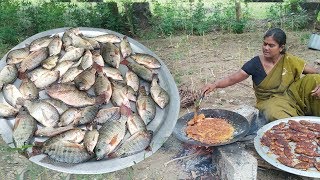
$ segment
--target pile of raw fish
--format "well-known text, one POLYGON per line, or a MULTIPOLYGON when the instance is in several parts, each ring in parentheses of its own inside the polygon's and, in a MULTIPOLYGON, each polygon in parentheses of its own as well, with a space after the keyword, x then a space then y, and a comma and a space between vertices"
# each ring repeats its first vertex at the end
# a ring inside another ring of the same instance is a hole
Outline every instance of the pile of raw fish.
POLYGON ((38 38, 23 48, 11 50, 7 55, 6 63, 0 72, 0 86, 4 99, 0 106, 0 117, 5 118, 14 118, 13 139, 14 144, 18 149, 30 145, 37 146, 41 153, 47 154, 52 160, 67 163, 79 163, 94 159, 98 160, 119 157, 125 157, 142 151, 148 148, 153 136, 153 131, 147 130, 147 126, 155 117, 158 105, 162 110, 169 104, 169 95, 159 83, 157 72, 161 67, 161 63, 154 57, 145 53, 134 52, 129 41, 126 36, 120 37, 114 34, 103 34, 92 37, 85 36, 78 28, 71 28, 60 34, 55 34, 38 38), (45 137, 45 141, 41 143, 34 142, 35 137, 45 137), (120 71, 121 67, 124 71, 120 71))

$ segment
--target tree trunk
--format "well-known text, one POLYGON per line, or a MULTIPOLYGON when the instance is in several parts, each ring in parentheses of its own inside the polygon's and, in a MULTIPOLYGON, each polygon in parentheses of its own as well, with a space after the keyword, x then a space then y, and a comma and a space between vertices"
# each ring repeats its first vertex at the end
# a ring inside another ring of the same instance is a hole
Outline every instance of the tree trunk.
POLYGON ((150 9, 149 4, 148 2, 135 2, 132 4, 132 8, 133 12, 132 13, 134 22, 137 26, 137 28, 145 29, 149 27, 150 27, 150 23, 149 19, 151 18, 151 13, 150 9))
POLYGON ((235 0, 236 14, 236 20, 239 22, 241 18, 241 5, 239 1, 240 0, 235 0))

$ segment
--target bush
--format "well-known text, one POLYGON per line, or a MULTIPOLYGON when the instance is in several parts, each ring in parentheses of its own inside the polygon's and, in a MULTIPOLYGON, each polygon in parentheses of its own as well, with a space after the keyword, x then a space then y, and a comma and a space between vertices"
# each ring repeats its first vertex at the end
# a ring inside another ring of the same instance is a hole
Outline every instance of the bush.
POLYGON ((213 6, 213 11, 211 16, 212 22, 215 26, 216 29, 220 29, 225 30, 229 32, 236 33, 243 33, 249 20, 249 16, 250 16, 247 6, 245 6, 242 10, 242 18, 239 20, 236 19, 235 9, 235 5, 234 2, 228 2, 227 4, 217 3, 217 4, 213 6))
POLYGON ((298 1, 296 2, 285 1, 284 3, 278 3, 270 7, 268 17, 273 26, 275 26, 291 30, 301 30, 306 28, 310 19, 308 13, 299 6, 298 1), (294 2, 294 5, 290 4, 294 2))
POLYGON ((24 33, 25 29, 28 28, 24 22, 24 18, 25 17, 21 16, 19 2, 15 1, 7 0, 2 0, 0 3, 0 20, 1 18, 0 25, 0 43, 9 44, 14 44, 18 43, 24 33))

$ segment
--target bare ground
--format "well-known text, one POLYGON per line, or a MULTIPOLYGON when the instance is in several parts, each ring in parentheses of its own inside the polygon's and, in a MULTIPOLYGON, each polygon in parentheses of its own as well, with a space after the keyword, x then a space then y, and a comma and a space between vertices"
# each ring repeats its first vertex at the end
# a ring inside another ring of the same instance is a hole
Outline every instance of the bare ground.
MULTIPOLYGON (((166 64, 174 78, 179 88, 183 86, 193 90, 197 91, 206 83, 222 77, 239 69, 248 60, 261 52, 261 45, 263 33, 259 31, 241 34, 220 34, 213 33, 203 36, 181 36, 163 39, 145 40, 138 40, 143 44, 157 54, 166 64)), ((196 159, 193 157, 172 161, 171 160, 180 156, 181 152, 185 150, 186 146, 178 141, 174 136, 170 136, 169 138, 157 152, 145 160, 131 167, 111 173, 96 175, 77 175, 58 172, 44 168, 32 163, 21 155, 16 152, 9 150, 3 140, 0 141, 0 179, 89 179, 190 179, 209 178, 198 174, 185 164, 196 159)), ((241 83, 224 89, 218 90, 205 98, 201 107, 204 108, 219 108, 233 110, 243 105, 255 105, 255 98, 253 93, 251 80, 250 78, 241 83)), ((320 52, 308 49, 307 44, 311 32, 288 32, 287 35, 288 52, 307 60, 309 64, 314 65, 316 60, 320 60, 320 52)), ((298 180, 303 178, 280 171, 259 169, 257 178, 262 180, 281 179, 291 179, 298 180)), ((192 108, 182 108, 180 111, 180 116, 192 110, 192 108)), ((215 178, 212 175, 210 179, 215 178)))

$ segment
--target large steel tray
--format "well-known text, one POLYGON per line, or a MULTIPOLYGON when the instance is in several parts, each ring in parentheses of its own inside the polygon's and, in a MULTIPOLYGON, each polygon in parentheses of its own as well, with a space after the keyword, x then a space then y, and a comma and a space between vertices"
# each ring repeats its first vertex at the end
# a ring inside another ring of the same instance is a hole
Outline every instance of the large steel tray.
MULTIPOLYGON (((151 147, 151 151, 144 151, 124 158, 108 159, 101 160, 99 161, 93 160, 83 163, 72 165, 50 163, 50 161, 46 161, 47 157, 43 154, 31 157, 29 160, 44 167, 58 171, 75 174, 98 174, 116 171, 133 165, 142 161, 156 152, 163 144, 171 134, 178 118, 180 107, 180 102, 178 90, 174 80, 168 69, 162 60, 154 53, 146 47, 132 38, 128 38, 129 41, 134 52, 145 53, 149 54, 157 58, 162 65, 158 73, 160 84, 170 95, 170 102, 163 110, 157 107, 155 119, 148 124, 147 129, 153 131, 153 138, 150 145, 151 147)), ((14 147, 12 140, 12 130, 14 122, 14 119, 0 119, 0 134, 4 140, 9 146, 14 147)), ((68 28, 64 28, 54 29, 39 33, 25 40, 10 50, 21 48, 30 43, 34 40, 44 36, 58 34, 61 36, 68 28)), ((121 39, 124 35, 110 30, 84 27, 79 27, 82 33, 87 36, 95 36, 108 33, 118 35, 121 39)), ((4 67, 6 63, 6 54, 0 63, 0 68, 4 67)), ((2 93, 0 93, 0 101, 3 102, 4 100, 2 93)), ((18 79, 14 84, 18 86, 20 82, 18 79)), ((124 69, 120 69, 121 72, 125 71, 124 69)))

